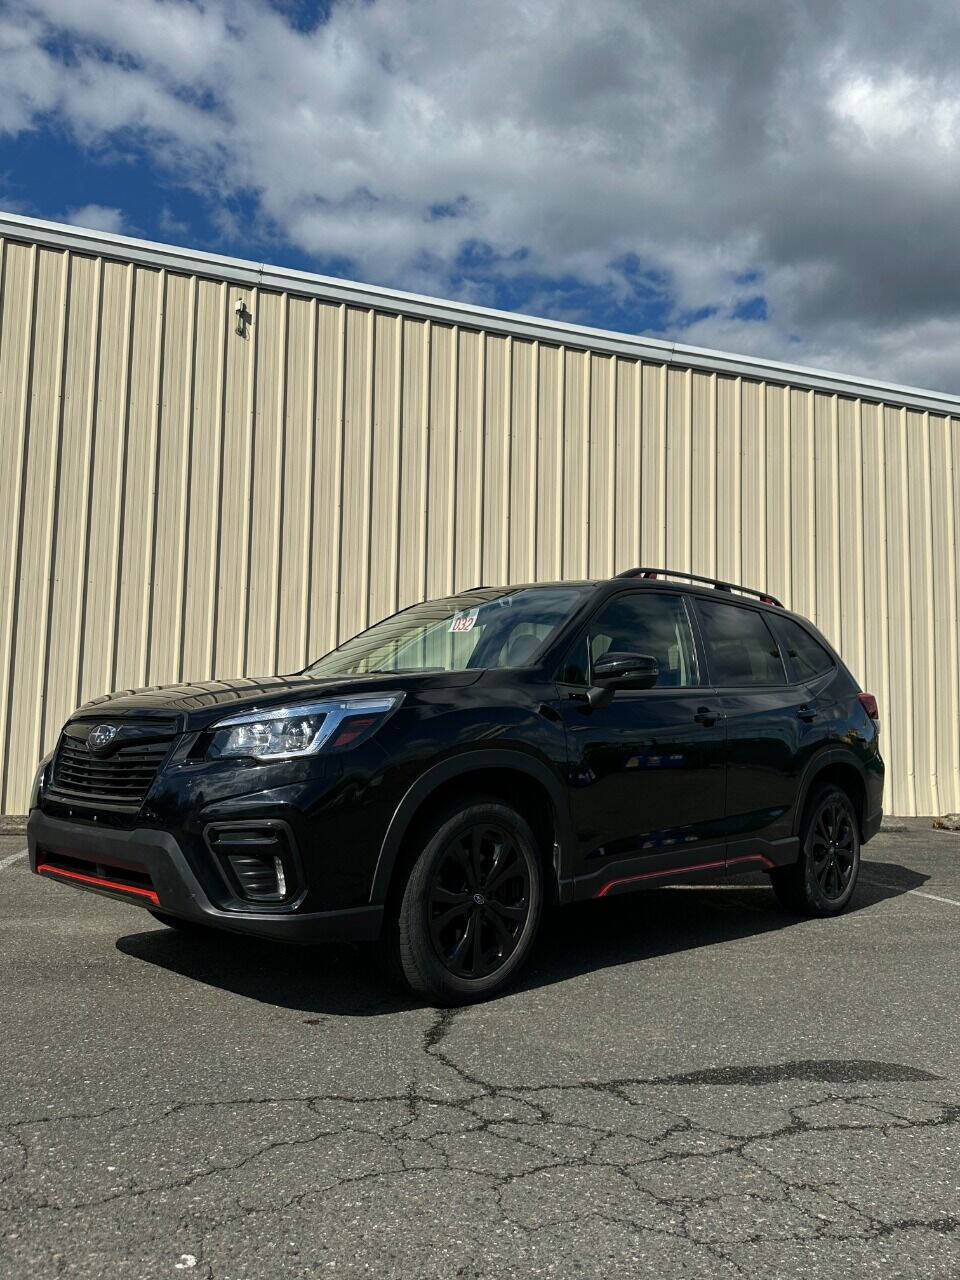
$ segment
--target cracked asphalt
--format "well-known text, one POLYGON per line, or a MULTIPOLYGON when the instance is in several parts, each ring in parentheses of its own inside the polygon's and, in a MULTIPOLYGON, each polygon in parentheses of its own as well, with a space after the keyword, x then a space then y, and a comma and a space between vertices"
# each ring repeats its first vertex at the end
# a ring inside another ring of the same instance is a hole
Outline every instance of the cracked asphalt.
POLYGON ((796 921, 782 914, 761 877, 726 885, 661 889, 554 912, 520 988, 487 1005, 438 1013, 384 990, 373 957, 360 946, 306 950, 225 937, 181 937, 133 907, 38 880, 22 860, 1 864, 25 842, 16 828, 1 829, 0 1276, 256 1278, 260 1277, 621 1277, 960 1277, 960 836, 910 822, 886 830, 868 846, 854 910, 834 921, 796 921))

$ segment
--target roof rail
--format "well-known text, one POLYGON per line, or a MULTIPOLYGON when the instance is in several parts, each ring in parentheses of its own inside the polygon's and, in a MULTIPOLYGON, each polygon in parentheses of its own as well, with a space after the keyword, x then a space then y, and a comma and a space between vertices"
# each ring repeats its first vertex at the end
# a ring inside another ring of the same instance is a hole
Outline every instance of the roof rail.
POLYGON ((781 601, 767 592, 704 576, 671 569, 639 566, 618 573, 615 578, 641 578, 648 579, 671 578, 709 586, 719 591, 740 593, 758 598, 763 603, 784 607, 781 601))

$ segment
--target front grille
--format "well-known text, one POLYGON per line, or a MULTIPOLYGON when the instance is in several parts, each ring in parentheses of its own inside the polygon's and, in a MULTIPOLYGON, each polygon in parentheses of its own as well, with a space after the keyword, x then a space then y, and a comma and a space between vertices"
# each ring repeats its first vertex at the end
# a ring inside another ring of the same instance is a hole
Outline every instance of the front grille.
POLYGON ((37 855, 38 862, 51 870, 102 878, 133 887, 153 889, 153 882, 150 875, 145 869, 128 865, 105 864, 73 854, 62 853, 43 846, 38 846, 37 855))
POLYGON ((86 745, 87 735, 97 722, 75 723, 66 726, 54 757, 50 792, 76 803, 134 810, 140 807, 170 749, 177 730, 176 720, 122 722, 118 724, 119 731, 114 748, 105 756, 94 755, 86 745))
POLYGON ((37 873, 80 886, 108 892, 127 894, 138 899, 145 899, 158 906, 159 900, 150 875, 142 868, 100 863, 71 854, 63 854, 38 845, 37 854, 37 873))

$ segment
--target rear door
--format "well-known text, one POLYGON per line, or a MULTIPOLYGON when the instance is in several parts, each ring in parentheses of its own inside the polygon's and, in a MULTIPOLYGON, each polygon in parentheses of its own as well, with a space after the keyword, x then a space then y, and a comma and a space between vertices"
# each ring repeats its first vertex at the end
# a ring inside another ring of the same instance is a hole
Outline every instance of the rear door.
POLYGON ((577 896, 604 895, 680 868, 707 863, 723 866, 723 725, 714 691, 703 684, 693 630, 683 593, 634 588, 607 599, 574 643, 559 675, 560 708, 567 732, 571 812, 578 836, 577 896), (649 690, 620 690, 607 707, 588 708, 586 697, 592 661, 607 651, 629 651, 654 656, 660 669, 657 684, 649 690))
POLYGON ((719 704, 727 728, 725 825, 728 865, 732 868, 749 861, 777 863, 793 859, 796 842, 792 835, 792 812, 802 769, 802 743, 812 714, 806 687, 788 676, 778 643, 768 624, 766 611, 738 601, 716 600, 697 595, 696 606, 710 677, 717 688, 719 704))

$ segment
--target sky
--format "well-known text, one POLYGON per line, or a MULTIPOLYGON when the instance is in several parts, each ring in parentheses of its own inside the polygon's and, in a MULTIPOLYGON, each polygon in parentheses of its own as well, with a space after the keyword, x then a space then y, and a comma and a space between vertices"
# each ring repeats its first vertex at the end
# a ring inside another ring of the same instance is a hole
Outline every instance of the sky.
POLYGON ((0 207, 15 212, 562 320, 960 393, 960 8, 947 0, 460 0, 0 0, 0 207))

